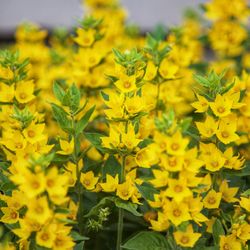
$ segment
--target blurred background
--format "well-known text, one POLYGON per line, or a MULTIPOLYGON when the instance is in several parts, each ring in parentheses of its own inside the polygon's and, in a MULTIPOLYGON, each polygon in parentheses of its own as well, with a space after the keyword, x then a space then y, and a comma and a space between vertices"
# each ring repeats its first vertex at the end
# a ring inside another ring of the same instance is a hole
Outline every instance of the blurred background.
MULTIPOLYGON (((76 19, 82 16, 83 10, 81 6, 81 0, 0 0, 0 39, 3 38, 12 37, 16 27, 20 22, 27 21, 31 21, 37 23, 46 28, 51 29, 54 27, 63 26, 70 29, 77 22, 76 19)), ((183 12, 187 7, 193 7, 205 2, 207 0, 121 0, 122 3, 126 8, 129 14, 129 23, 134 23, 140 26, 143 31, 149 31, 156 25, 160 23, 167 25, 175 25, 180 23, 183 12)))

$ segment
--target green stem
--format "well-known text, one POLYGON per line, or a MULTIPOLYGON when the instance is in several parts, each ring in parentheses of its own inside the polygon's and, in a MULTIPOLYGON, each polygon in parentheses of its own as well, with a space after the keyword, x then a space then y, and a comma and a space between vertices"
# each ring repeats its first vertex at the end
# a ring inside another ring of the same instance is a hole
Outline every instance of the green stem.
POLYGON ((120 250, 121 248, 122 239, 123 229, 123 220, 124 212, 122 208, 119 208, 118 226, 117 239, 116 250, 120 250))
MULTIPOLYGON (((122 239, 123 229, 123 222, 124 212, 122 208, 119 208, 118 215, 118 222, 117 235, 117 239, 116 250, 121 250, 122 239)), ((125 167, 126 155, 123 155, 122 158, 121 172, 120 181, 121 183, 125 181, 125 167)))

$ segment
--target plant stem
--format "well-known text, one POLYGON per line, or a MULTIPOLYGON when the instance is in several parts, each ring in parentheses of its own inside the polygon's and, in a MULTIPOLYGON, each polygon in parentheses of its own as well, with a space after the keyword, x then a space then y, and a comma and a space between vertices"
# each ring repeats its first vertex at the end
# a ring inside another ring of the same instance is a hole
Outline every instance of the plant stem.
POLYGON ((117 241, 116 250, 120 250, 121 248, 122 239, 123 229, 123 220, 124 212, 122 208, 119 208, 118 226, 117 237, 117 241))
MULTIPOLYGON (((123 222, 124 212, 122 208, 119 208, 118 213, 118 220, 117 237, 116 250, 121 250, 122 239, 123 229, 123 222)), ((121 174, 120 178, 120 182, 124 182, 125 180, 125 167, 126 155, 123 155, 122 157, 121 174)))

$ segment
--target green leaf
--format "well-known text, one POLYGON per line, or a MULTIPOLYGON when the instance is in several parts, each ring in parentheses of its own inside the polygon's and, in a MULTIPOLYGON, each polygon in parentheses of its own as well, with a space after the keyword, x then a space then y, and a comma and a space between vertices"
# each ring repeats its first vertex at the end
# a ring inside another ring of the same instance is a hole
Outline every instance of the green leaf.
POLYGON ((136 186, 139 191, 143 197, 144 199, 154 201, 154 194, 157 194, 158 192, 153 186, 147 183, 144 183, 140 185, 136 184, 136 186))
POLYGON ((171 249, 168 244, 166 237, 165 237, 159 233, 155 232, 140 232, 126 242, 122 247, 123 249, 130 250, 171 250, 171 249))
POLYGON ((74 241, 85 241, 89 239, 88 237, 80 235, 78 232, 74 231, 73 230, 70 234, 74 241))
POLYGON ((76 126, 76 134, 78 134, 82 133, 82 132, 86 127, 90 118, 93 113, 95 109, 95 106, 93 106, 93 107, 89 109, 77 123, 76 126))
POLYGON ((112 50, 117 60, 122 62, 123 60, 124 62, 125 58, 122 53, 118 50, 114 48, 112 50))
POLYGON ((65 92, 61 86, 60 86, 58 82, 55 82, 53 85, 53 92, 57 99, 62 103, 63 101, 64 95, 65 97, 65 92))
POLYGON ((64 131, 69 132, 72 130, 71 121, 67 118, 68 114, 64 111, 64 109, 57 105, 52 103, 51 106, 52 106, 52 110, 54 118, 55 118, 59 125, 64 131))
POLYGON ((196 75, 198 74, 194 75, 194 79, 200 84, 205 87, 209 87, 210 85, 210 81, 206 78, 200 75, 196 75))
POLYGON ((187 117, 185 118, 181 121, 180 126, 183 132, 187 131, 190 126, 192 122, 192 117, 187 117))
POLYGON ((114 177, 115 177, 116 174, 121 174, 121 168, 120 164, 116 158, 112 155, 110 155, 106 161, 102 169, 102 176, 105 177, 106 177, 106 174, 108 174, 114 177))
POLYGON ((221 235, 225 235, 225 232, 221 222, 219 219, 216 219, 213 225, 213 234, 214 242, 217 244, 219 244, 219 240, 221 235))
POLYGON ((101 144, 101 137, 103 137, 103 135, 98 133, 86 133, 84 134, 87 140, 91 142, 92 145, 99 149, 102 149, 101 144))
POLYGON ((242 193, 241 192, 241 196, 249 196, 250 194, 250 189, 248 189, 242 193))
POLYGON ((119 208, 121 208, 131 213, 136 216, 142 216, 142 214, 137 211, 138 205, 136 204, 134 204, 130 202, 121 200, 122 199, 117 198, 116 200, 115 198, 115 205, 119 208))
POLYGON ((84 249, 84 245, 85 241, 84 241, 80 242, 80 243, 75 245, 74 248, 74 250, 83 250, 84 249))

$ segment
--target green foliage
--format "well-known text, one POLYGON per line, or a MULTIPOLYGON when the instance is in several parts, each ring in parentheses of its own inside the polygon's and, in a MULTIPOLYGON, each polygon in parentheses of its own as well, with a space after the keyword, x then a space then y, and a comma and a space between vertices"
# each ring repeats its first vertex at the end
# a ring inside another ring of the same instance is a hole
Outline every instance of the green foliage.
POLYGON ((159 233, 155 232, 148 232, 150 231, 145 232, 141 231, 143 232, 140 232, 133 237, 127 241, 125 243, 122 247, 122 249, 129 250, 172 250, 169 245, 166 237, 165 237, 159 233))

